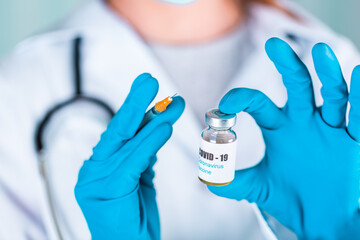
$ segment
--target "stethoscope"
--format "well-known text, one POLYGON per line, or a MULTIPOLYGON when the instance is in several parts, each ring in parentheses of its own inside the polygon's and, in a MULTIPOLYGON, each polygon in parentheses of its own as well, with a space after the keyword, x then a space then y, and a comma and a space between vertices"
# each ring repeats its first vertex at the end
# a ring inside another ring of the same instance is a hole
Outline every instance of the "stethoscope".
POLYGON ((44 181, 45 189, 52 219, 54 223, 58 237, 62 240, 63 236, 55 210, 55 206, 51 189, 49 182, 49 178, 45 164, 46 160, 44 156, 44 132, 50 121, 52 119, 56 116, 58 112, 80 101, 89 103, 101 108, 108 114, 111 119, 114 116, 115 112, 109 105, 100 99, 93 97, 87 95, 83 93, 82 88, 81 56, 81 51, 82 37, 76 37, 72 42, 72 55, 71 57, 73 69, 72 68, 73 73, 74 87, 75 91, 72 97, 61 102, 57 104, 48 110, 41 121, 39 123, 35 131, 35 139, 36 149, 38 156, 38 160, 42 177, 44 181))

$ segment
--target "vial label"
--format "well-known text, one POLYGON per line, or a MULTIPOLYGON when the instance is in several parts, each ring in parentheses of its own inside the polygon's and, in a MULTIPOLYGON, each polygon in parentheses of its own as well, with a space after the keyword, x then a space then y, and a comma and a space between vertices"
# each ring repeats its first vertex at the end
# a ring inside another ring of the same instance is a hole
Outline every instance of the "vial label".
POLYGON ((220 184, 225 183, 231 182, 234 178, 235 171, 236 151, 236 140, 230 143, 222 144, 210 143, 201 138, 201 142, 199 150, 199 177, 203 180, 212 183, 220 184))

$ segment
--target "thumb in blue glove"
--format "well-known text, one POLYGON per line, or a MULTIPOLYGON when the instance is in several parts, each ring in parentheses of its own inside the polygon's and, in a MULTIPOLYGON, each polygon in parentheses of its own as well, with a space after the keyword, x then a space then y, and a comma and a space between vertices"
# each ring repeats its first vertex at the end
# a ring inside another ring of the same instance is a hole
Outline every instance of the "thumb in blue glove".
POLYGON ((300 239, 360 239, 360 219, 359 204, 360 190, 359 186, 360 170, 360 66, 355 68, 352 76, 351 89, 349 94, 337 59, 330 47, 322 43, 315 45, 312 52, 316 71, 323 85, 321 92, 324 102, 320 109, 315 106, 314 95, 311 78, 307 68, 287 43, 277 38, 271 38, 266 44, 266 50, 268 55, 281 75, 288 94, 288 101, 283 109, 279 109, 269 98, 259 91, 251 89, 241 88, 231 90, 224 96, 219 105, 220 111, 230 114, 245 111, 253 117, 261 129, 266 146, 265 156, 259 164, 251 168, 237 171, 233 182, 227 186, 219 187, 208 186, 209 190, 220 196, 240 200, 245 199, 258 205, 261 210, 265 211, 295 232, 300 239), (349 99, 351 106, 348 126, 346 126, 346 107, 349 99))
POLYGON ((182 113, 185 105, 182 97, 174 97, 172 103, 167 110, 159 115, 138 131, 139 126, 149 105, 157 94, 158 88, 158 81, 149 74, 142 74, 134 81, 129 94, 120 109, 110 122, 106 130, 102 135, 98 144, 94 147, 92 156, 85 162, 80 170, 75 190, 76 199, 85 217, 93 239, 160 239, 160 227, 158 211, 155 196, 155 190, 152 182, 154 175, 152 168, 156 160, 156 154, 171 136, 172 132, 172 126, 182 113))

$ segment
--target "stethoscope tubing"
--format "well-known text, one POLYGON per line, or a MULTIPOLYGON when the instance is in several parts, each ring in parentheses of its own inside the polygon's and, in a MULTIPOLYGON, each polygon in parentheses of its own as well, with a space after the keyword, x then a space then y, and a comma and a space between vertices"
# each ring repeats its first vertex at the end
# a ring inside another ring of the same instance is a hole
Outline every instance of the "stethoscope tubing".
POLYGON ((48 124, 56 115, 59 111, 79 101, 85 101, 91 103, 100 107, 104 109, 111 119, 115 114, 114 110, 106 103, 102 100, 97 98, 85 95, 82 90, 81 58, 81 51, 82 37, 78 36, 73 39, 72 46, 72 55, 73 73, 74 85, 75 91, 73 96, 68 99, 61 102, 55 105, 47 111, 42 119, 36 127, 35 132, 35 146, 38 157, 39 168, 44 181, 45 189, 47 197, 48 204, 50 209, 51 215, 56 231, 57 235, 60 240, 64 239, 57 215, 52 192, 49 179, 49 175, 47 171, 46 161, 46 157, 44 146, 44 133, 46 128, 48 124))

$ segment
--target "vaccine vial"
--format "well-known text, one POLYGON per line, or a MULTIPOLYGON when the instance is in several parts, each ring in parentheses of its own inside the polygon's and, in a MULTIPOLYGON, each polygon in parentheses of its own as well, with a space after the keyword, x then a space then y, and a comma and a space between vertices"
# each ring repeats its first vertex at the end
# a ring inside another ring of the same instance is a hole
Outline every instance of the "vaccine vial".
POLYGON ((208 185, 217 186, 223 186, 233 182, 235 171, 236 149, 236 133, 231 128, 236 124, 236 114, 224 114, 218 109, 210 109, 205 115, 205 120, 209 128, 204 129, 201 134, 201 141, 199 151, 199 177, 200 181, 208 185))

